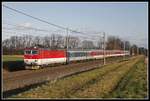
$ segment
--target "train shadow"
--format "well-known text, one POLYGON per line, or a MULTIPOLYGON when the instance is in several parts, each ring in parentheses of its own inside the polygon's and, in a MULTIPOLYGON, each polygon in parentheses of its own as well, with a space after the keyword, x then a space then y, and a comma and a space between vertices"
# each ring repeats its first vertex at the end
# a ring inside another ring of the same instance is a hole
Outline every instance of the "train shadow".
POLYGON ((11 72, 15 71, 24 70, 25 69, 24 62, 25 61, 20 61, 22 60, 18 61, 4 61, 3 64, 3 69, 5 69, 7 71, 11 72))
MULTIPOLYGON (((40 83, 32 84, 21 88, 17 88, 17 89, 9 90, 9 91, 5 91, 5 92, 3 92, 3 98, 11 98, 12 97, 13 98, 12 96, 14 95, 17 95, 17 94, 30 90, 31 89, 37 88, 37 86, 40 86, 47 83, 48 81, 44 81, 40 83)), ((14 97, 15 98, 15 97, 14 97)))

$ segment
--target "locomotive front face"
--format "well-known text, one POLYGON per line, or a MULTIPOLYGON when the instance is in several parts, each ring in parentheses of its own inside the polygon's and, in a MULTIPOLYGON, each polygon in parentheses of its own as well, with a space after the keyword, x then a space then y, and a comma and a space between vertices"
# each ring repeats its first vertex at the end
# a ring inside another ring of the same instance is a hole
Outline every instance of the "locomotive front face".
POLYGON ((27 65, 38 65, 39 63, 39 54, 38 56, 39 51, 37 50, 32 50, 34 49, 30 50, 25 50, 24 53, 24 63, 27 65))

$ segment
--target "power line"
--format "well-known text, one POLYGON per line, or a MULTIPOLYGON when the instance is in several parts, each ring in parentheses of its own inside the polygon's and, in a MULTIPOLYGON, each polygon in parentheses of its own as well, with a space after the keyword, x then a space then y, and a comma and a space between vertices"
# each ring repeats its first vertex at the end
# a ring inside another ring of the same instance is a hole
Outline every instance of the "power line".
MULTIPOLYGON (((15 31, 15 29, 13 29, 12 28, 10 29, 10 28, 5 28, 5 27, 3 27, 3 32, 6 32, 6 33, 16 33, 17 34, 17 33, 24 33, 25 35, 26 31, 25 32, 22 32, 17 30, 15 31)), ((80 39, 93 40, 93 41, 96 41, 96 39, 98 39, 98 37, 93 38, 95 37, 85 36, 81 34, 81 35, 78 36, 78 38, 80 38, 80 39), (82 35, 82 36, 81 36, 82 35)), ((77 36, 71 35, 71 37, 77 37, 77 36)), ((36 32, 38 34, 37 32, 36 32)), ((31 33, 31 32, 30 32, 31 33)), ((40 33, 39 33, 40 34, 40 33)), ((70 37, 70 36, 69 36, 70 37)), ((98 41, 98 40, 97 41, 98 41)))
MULTIPOLYGON (((45 29, 39 29, 39 28, 35 28, 35 27, 25 27, 25 26, 21 26, 16 24, 12 24, 12 23, 3 23, 7 25, 10 25, 10 26, 21 27, 21 28, 25 28, 25 29, 14 29, 14 30, 34 30, 34 31, 43 31, 43 32, 46 32, 49 33, 49 32, 53 32, 49 30, 45 30, 45 29)), ((94 40, 98 38, 98 35, 95 36, 95 35, 89 35, 89 34, 88 35, 82 34, 82 33, 77 33, 77 34, 82 35, 81 37, 85 38, 92 39, 94 40), (91 37, 90 37, 91 36, 91 37)), ((3 29, 13 30, 13 28, 6 28, 6 27, 3 27, 3 29)), ((73 33, 71 33, 72 36, 74 36, 74 34, 73 33)), ((54 31, 53 31, 54 32, 54 31)))
MULTIPOLYGON (((30 15, 19 10, 9 7, 5 5, 2 5, 5 7, 16 12, 24 15, 32 18, 37 20, 48 24, 56 27, 62 29, 66 30, 67 32, 70 31, 76 33, 82 34, 86 35, 86 37, 85 35, 86 39, 90 36, 88 36, 87 37, 87 33, 85 33, 78 31, 70 29, 69 28, 58 25, 54 24, 44 20, 30 15)), ((94 40, 96 39, 92 39, 94 38, 92 37, 89 38, 94 40)), ((68 33, 67 35, 67 40, 68 38, 68 33)), ((67 44, 67 46, 68 46, 68 45, 67 44)))
POLYGON ((41 31, 48 32, 52 32, 50 30, 46 30, 33 27, 27 27, 19 25, 7 23, 3 23, 11 26, 12 26, 25 28, 29 30, 41 31))
POLYGON ((7 6, 3 4, 3 6, 9 9, 24 15, 32 18, 37 20, 51 25, 62 29, 66 30, 66 29, 72 32, 84 34, 87 34, 85 33, 81 32, 67 28, 68 27, 63 27, 59 25, 54 24, 49 22, 36 17, 30 15, 21 11, 7 6))
POLYGON ((38 18, 25 13, 15 9, 7 6, 6 5, 2 5, 5 7, 9 9, 22 14, 32 18, 38 20, 42 22, 44 22, 51 25, 62 29, 67 29, 63 27, 52 23, 46 21, 38 18))
MULTIPOLYGON (((79 35, 78 38, 83 39, 95 41, 99 41, 98 40, 98 37, 94 37, 96 38, 88 36, 83 36, 79 35), (97 39, 97 40, 96 40, 96 39, 97 39)), ((25 32, 18 31, 20 32, 17 31, 19 30, 16 31, 12 29, 8 28, 3 28, 3 32, 6 32, 6 30, 8 34, 8 30, 10 34, 11 32, 14 33, 27 33, 25 32), (15 31, 16 32, 14 32, 14 31, 15 31)), ((70 37, 76 37, 78 36, 73 36, 73 35, 70 37)), ((36 31, 36 33, 37 33, 37 32, 36 31)), ((40 34, 40 33, 39 32, 39 34, 40 34)))
MULTIPOLYGON (((49 32, 53 31, 55 30, 50 30, 38 28, 35 27, 25 26, 13 23, 6 23, 4 20, 3 24, 17 27, 21 27, 32 30, 38 31, 42 31, 46 32, 44 31, 49 32), (5 22, 5 23, 4 24, 4 22, 5 22)), ((55 31, 59 31, 61 30, 57 30, 55 31)), ((10 22, 10 21, 9 20, 9 22, 10 22)))

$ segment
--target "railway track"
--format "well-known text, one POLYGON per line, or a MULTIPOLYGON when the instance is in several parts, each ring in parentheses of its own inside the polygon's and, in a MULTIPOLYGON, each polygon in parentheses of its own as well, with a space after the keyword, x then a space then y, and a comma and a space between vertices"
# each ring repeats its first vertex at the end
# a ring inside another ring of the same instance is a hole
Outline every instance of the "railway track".
MULTIPOLYGON (((6 93, 10 91, 26 87, 31 85, 40 83, 48 81, 53 80, 67 76, 71 75, 85 71, 97 68, 98 67, 102 66, 103 61, 101 60, 94 60, 96 61, 91 61, 80 63, 75 63, 67 65, 63 65, 52 68, 47 68, 34 71, 35 70, 27 70, 19 71, 12 73, 11 73, 7 76, 2 75, 4 76, 3 81, 3 92, 6 93)), ((109 63, 113 62, 111 61, 107 62, 109 63)))
POLYGON ((35 70, 23 70, 12 72, 6 73, 8 74, 4 73, 3 76, 3 78, 4 80, 13 78, 23 76, 34 73, 38 73, 50 70, 52 71, 56 69, 59 69, 65 67, 66 68, 72 66, 84 65, 88 63, 88 62, 91 63, 101 63, 101 60, 97 60, 95 61, 91 61, 80 63, 73 63, 66 65, 60 65, 56 67, 47 67, 43 69, 35 70))
MULTIPOLYGON (((99 64, 99 61, 102 65, 103 60, 95 60, 91 61, 85 61, 81 63, 82 62, 78 63, 80 62, 74 63, 73 63, 66 65, 60 65, 50 68, 52 67, 43 68, 45 69, 35 70, 23 70, 12 72, 7 72, 9 71, 5 72, 6 70, 3 72, 3 80, 11 78, 14 78, 18 76, 23 76, 24 74, 24 76, 29 74, 43 72, 43 71, 52 70, 57 68, 61 68, 65 66, 65 67, 76 66, 80 65, 84 65, 88 63, 90 64, 91 62, 93 64, 98 62, 99 64)), ((121 60, 121 57, 117 58, 119 59, 120 58, 121 60)), ((109 63, 111 62, 110 60, 109 63)))

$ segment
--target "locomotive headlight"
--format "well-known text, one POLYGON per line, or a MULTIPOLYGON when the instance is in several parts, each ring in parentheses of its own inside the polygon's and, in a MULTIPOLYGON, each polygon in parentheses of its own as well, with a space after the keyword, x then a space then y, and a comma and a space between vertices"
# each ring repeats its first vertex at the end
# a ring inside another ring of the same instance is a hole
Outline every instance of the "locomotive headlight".
POLYGON ((38 60, 35 60, 36 63, 38 60))

